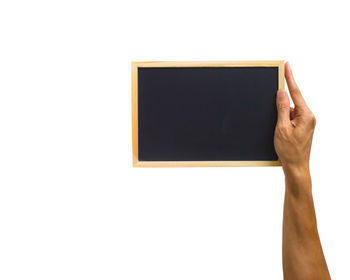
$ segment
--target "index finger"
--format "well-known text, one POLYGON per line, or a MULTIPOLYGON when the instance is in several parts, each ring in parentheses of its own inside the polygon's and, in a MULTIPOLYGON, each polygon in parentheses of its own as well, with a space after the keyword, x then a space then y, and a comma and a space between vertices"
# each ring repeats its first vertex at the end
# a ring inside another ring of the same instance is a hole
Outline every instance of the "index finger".
POLYGON ((306 104, 304 99, 295 81, 289 62, 288 61, 285 65, 285 76, 289 91, 292 99, 296 107, 297 106, 305 106, 306 104))

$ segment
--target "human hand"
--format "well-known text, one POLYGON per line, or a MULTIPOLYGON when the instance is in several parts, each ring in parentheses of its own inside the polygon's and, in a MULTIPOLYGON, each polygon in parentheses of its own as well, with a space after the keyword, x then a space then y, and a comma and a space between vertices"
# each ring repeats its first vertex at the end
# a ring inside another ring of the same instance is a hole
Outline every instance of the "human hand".
POLYGON ((285 63, 285 76, 290 94, 296 108, 291 108, 289 97, 286 91, 282 90, 278 91, 276 100, 278 113, 278 120, 275 131, 274 142, 275 148, 283 167, 284 171, 309 171, 309 160, 313 134, 316 123, 316 119, 311 111, 308 107, 294 79, 291 68, 289 63, 285 63))

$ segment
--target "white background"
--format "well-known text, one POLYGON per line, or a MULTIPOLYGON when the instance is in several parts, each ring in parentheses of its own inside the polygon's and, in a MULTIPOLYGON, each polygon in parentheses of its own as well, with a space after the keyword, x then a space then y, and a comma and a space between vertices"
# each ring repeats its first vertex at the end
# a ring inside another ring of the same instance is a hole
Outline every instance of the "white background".
POLYGON ((297 81, 318 122, 315 134, 311 161, 314 196, 322 244, 333 279, 350 279, 350 252, 349 113, 349 19, 347 1, 196 1, 190 0, 168 1, 62 1, 1 1, 0 8, 0 279, 282 279, 281 252, 282 212, 284 189, 284 178, 280 167, 233 168, 133 169, 131 145, 131 61, 168 60, 257 60, 281 59, 290 61, 297 81))

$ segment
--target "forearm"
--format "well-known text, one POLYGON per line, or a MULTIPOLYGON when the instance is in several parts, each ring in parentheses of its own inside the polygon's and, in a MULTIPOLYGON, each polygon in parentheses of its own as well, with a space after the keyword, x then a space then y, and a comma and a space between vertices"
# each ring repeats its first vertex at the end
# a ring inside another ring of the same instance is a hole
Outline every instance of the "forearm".
POLYGON ((284 275, 285 279, 316 279, 320 280, 325 279, 330 279, 325 259, 322 250, 317 228, 316 218, 312 194, 311 179, 308 167, 296 169, 284 167, 286 184, 285 197, 283 226, 283 261, 284 275))

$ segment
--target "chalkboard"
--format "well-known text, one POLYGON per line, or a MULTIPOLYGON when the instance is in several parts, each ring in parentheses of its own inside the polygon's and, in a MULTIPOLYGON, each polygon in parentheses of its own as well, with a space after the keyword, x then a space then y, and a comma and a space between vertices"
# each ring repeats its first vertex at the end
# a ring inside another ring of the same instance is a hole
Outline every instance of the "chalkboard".
POLYGON ((133 94, 133 127, 134 152, 134 166, 216 166, 257 165, 280 165, 273 143, 274 131, 277 119, 276 102, 276 92, 281 86, 281 61, 273 62, 231 62, 211 64, 203 62, 194 64, 188 63, 135 63, 133 71, 133 94))

